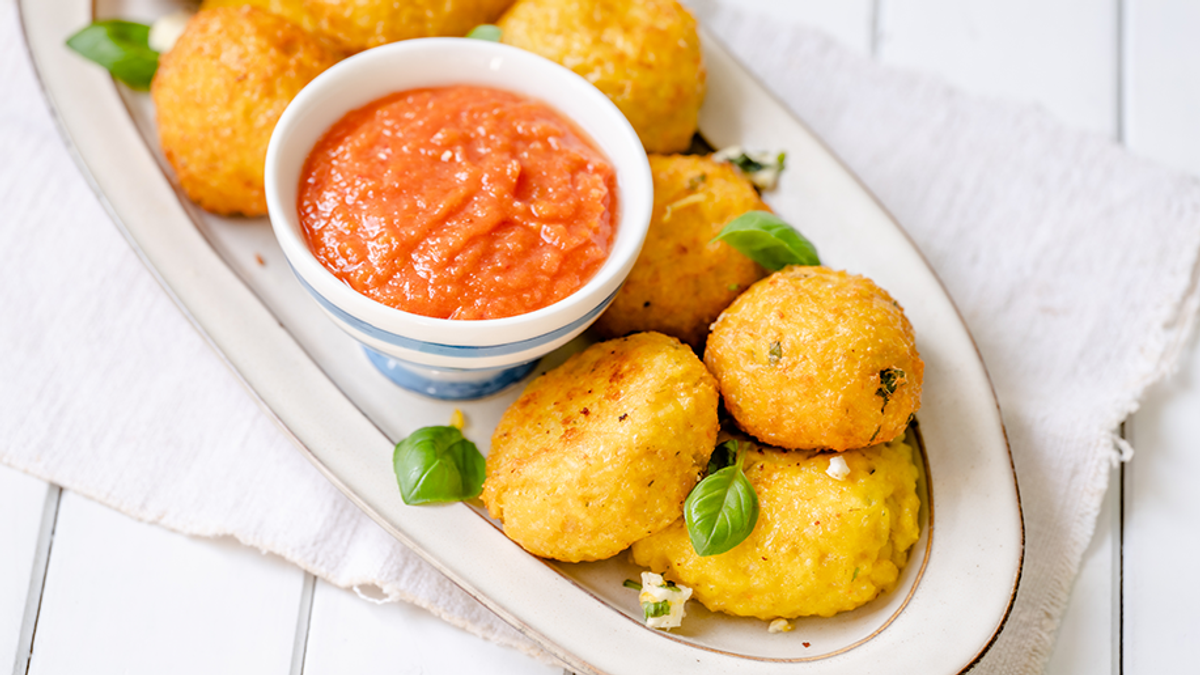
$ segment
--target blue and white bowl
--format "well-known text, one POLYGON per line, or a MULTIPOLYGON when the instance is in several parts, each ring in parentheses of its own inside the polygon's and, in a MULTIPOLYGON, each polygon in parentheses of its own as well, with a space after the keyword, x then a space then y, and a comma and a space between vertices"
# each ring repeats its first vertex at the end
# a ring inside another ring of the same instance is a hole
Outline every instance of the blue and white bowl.
POLYGON ((265 183, 268 208, 276 237, 294 273, 319 306, 336 324, 365 346, 372 363, 399 385, 441 399, 456 400, 482 397, 515 383, 531 370, 539 358, 571 340, 589 326, 609 304, 639 255, 651 215, 653 192, 647 157, 635 132, 613 103, 584 79, 549 60, 506 45, 474 39, 432 38, 405 41, 372 49, 344 60, 316 78, 296 96, 276 125, 267 153, 265 183), (618 196, 617 232, 610 256, 594 277, 573 294, 548 307, 514 317, 473 321, 437 319, 400 311, 361 295, 324 268, 307 247, 298 218, 297 195, 301 172, 309 152, 329 128, 349 112, 397 91, 460 84, 486 86, 515 92, 549 104, 581 128, 607 156, 616 169, 618 196))

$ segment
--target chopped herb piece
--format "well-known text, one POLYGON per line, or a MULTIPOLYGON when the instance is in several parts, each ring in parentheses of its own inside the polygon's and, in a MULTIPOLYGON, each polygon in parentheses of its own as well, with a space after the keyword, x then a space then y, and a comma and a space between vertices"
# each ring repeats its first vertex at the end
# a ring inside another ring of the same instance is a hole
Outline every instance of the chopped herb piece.
POLYGON ((885 407, 897 389, 899 385, 903 383, 905 376, 904 370, 889 368, 885 368, 879 372, 880 380, 880 386, 875 393, 879 396, 883 398, 883 407, 885 407))
POLYGON ((754 173, 766 168, 767 165, 755 160, 744 152, 732 158, 728 161, 733 164, 745 173, 754 173))
POLYGON ((768 355, 768 363, 771 367, 777 365, 782 356, 782 351, 781 342, 775 341, 770 344, 768 355))
POLYGON ((468 38, 496 42, 500 42, 502 35, 502 30, 497 26, 490 24, 482 24, 472 29, 466 36, 468 38))
POLYGON ((691 177, 688 182, 687 187, 688 191, 694 191, 702 184, 706 182, 707 178, 707 174, 702 173, 691 177))
POLYGON ((641 583, 638 582, 631 579, 626 579, 622 584, 624 587, 639 591, 643 588, 641 583))
POLYGON ((714 160, 720 162, 727 162, 733 165, 738 172, 747 179, 759 190, 768 190, 775 187, 781 174, 785 167, 786 152, 773 153, 768 151, 746 151, 737 145, 721 150, 713 155, 714 160))
POLYGON ((647 602, 641 603, 643 610, 645 619, 657 618, 669 615, 671 610, 669 601, 664 600, 657 602, 647 602))
POLYGON ((857 566, 854 570, 852 577, 852 581, 856 580, 860 570, 857 566))
POLYGON ((727 288, 730 291, 736 291, 740 288, 739 284, 734 283, 728 285, 727 288))

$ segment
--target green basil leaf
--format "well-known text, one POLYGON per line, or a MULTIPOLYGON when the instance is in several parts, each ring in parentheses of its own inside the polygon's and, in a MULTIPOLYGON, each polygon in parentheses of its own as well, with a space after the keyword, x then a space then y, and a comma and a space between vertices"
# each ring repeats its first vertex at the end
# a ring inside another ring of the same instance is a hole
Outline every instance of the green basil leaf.
POLYGON ((713 241, 725 241, 742 253, 770 271, 776 271, 790 265, 819 265, 820 261, 814 246, 787 223, 773 214, 763 211, 750 211, 736 218, 726 225, 713 241))
POLYGON ((711 475, 724 468, 733 465, 737 459, 738 451, 738 440, 731 439, 724 442, 716 447, 710 457, 707 468, 707 474, 711 475))
POLYGON ((98 21, 74 34, 66 42, 68 47, 90 60, 104 67, 116 78, 136 89, 147 89, 157 69, 159 54, 148 46, 149 26, 120 20, 98 21))
POLYGON ((477 497, 481 492, 486 470, 486 462, 474 444, 462 436, 461 431, 452 426, 433 426, 419 429, 396 445, 393 457, 394 469, 404 503, 411 505, 428 503, 460 501, 477 497))
POLYGON ((735 547, 747 538, 753 530, 758 518, 759 506, 756 493, 741 468, 739 463, 722 469, 702 480, 687 497, 684 504, 684 514, 690 540, 697 555, 704 557, 723 553, 735 547))
POLYGON ((468 38, 477 39, 495 42, 500 42, 502 35, 502 30, 497 26, 490 24, 482 24, 472 29, 466 36, 468 38))

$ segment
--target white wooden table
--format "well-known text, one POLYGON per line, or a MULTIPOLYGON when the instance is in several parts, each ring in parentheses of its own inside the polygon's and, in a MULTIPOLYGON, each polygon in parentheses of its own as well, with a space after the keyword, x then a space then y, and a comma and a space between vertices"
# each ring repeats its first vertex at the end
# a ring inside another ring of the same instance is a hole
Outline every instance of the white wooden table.
MULTIPOLYGON (((370 672, 413 673, 558 673, 523 655, 484 642, 409 606, 371 604, 280 561, 227 541, 194 539, 135 521, 69 492, 0 466, 0 674, 8 663, 17 675, 207 673, 299 674, 370 672)), ((1179 0, 707 0, 734 4, 784 20, 817 24, 857 50, 887 64, 935 72, 970 92, 1037 102, 1069 124, 1120 141, 1134 151, 1200 176, 1200 2, 1179 0)), ((1190 452, 1200 411, 1200 342, 1193 341, 1178 374, 1152 392, 1125 428, 1138 455, 1114 476, 1048 670, 1055 675, 1197 673, 1188 639, 1200 633, 1200 588, 1185 577, 1200 554, 1200 500, 1193 499, 1192 476, 1200 474, 1200 453, 1190 452)))

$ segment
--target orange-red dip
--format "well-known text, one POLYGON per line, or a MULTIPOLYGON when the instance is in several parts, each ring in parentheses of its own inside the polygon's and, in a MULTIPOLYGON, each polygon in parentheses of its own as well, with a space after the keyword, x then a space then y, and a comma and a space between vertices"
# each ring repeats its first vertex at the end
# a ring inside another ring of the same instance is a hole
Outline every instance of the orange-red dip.
POLYGON ((405 311, 437 318, 486 319, 518 315, 546 306, 574 292, 596 273, 607 257, 615 233, 616 185, 613 166, 569 121, 544 104, 508 92, 481 87, 457 86, 399 92, 347 114, 313 147, 300 178, 298 209, 308 245, 325 267, 363 295, 405 311))

